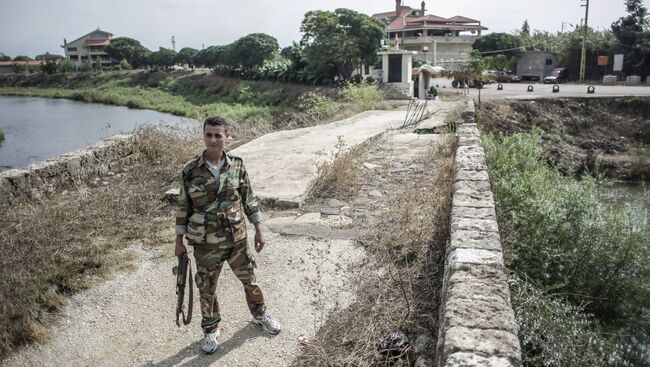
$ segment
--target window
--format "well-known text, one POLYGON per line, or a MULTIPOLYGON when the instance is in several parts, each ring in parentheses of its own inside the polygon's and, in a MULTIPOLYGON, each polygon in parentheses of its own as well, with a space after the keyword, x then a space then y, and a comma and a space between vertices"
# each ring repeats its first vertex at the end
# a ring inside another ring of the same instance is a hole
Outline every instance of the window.
POLYGON ((76 55, 70 55, 70 60, 78 60, 78 56, 76 55))
POLYGON ((78 51, 77 50, 77 48, 75 47, 69 47, 68 46, 67 51, 72 52, 78 51))
POLYGON ((548 58, 550 59, 546 59, 546 65, 551 65, 553 64, 552 59, 548 58))

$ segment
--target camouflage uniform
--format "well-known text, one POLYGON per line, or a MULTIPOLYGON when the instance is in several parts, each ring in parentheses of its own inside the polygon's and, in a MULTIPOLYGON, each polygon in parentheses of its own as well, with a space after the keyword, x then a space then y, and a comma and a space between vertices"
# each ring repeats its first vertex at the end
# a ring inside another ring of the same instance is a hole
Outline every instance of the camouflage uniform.
POLYGON ((261 221, 261 212, 252 191, 247 173, 241 159, 224 153, 224 162, 219 172, 218 184, 204 157, 205 152, 187 163, 183 167, 176 219, 176 234, 185 235, 189 246, 193 246, 197 270, 195 279, 200 295, 202 318, 201 326, 207 333, 216 328, 221 319, 215 291, 218 278, 224 262, 228 261, 230 267, 244 286, 247 303, 253 316, 261 316, 266 310, 261 289, 257 284, 254 272, 255 264, 254 258, 247 245, 247 237, 244 213, 253 224, 261 221))

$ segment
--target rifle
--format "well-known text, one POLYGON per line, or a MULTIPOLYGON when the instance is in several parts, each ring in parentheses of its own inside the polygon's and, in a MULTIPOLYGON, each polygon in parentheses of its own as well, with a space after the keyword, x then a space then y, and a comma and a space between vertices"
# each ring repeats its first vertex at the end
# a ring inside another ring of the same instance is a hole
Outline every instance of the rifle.
POLYGON ((176 293, 177 297, 176 320, 176 325, 180 327, 179 316, 182 315, 183 324, 187 325, 191 322, 193 303, 193 285, 192 272, 190 264, 191 263, 187 253, 184 253, 178 257, 179 265, 172 268, 173 275, 176 275, 176 293), (184 303, 186 283, 188 272, 189 272, 189 291, 187 317, 185 314, 184 303))

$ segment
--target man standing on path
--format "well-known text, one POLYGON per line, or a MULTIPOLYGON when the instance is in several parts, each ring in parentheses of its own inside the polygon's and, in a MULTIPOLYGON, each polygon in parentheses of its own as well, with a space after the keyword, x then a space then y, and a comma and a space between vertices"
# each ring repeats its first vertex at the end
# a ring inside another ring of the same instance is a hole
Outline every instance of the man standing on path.
POLYGON ((217 348, 217 339, 220 334, 219 323, 221 319, 216 294, 216 285, 223 263, 227 261, 234 273, 244 285, 246 300, 254 323, 261 325, 267 333, 276 334, 280 332, 280 324, 267 313, 262 292, 256 281, 254 270, 256 266, 254 258, 247 245, 247 234, 244 213, 255 228, 255 250, 259 253, 265 245, 265 240, 261 226, 261 212, 253 193, 242 159, 225 153, 224 148, 229 135, 227 122, 223 117, 214 116, 205 120, 203 127, 203 134, 206 150, 183 166, 176 218, 175 256, 179 256, 187 251, 182 238, 187 240, 188 245, 193 246, 197 270, 195 280, 200 296, 202 319, 201 326, 204 332, 201 348, 207 353, 214 353, 217 348))

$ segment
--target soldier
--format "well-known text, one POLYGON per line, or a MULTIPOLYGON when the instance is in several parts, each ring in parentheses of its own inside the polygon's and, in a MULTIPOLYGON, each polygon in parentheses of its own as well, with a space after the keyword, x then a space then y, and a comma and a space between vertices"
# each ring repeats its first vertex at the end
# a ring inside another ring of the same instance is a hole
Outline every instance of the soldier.
POLYGON ((200 296, 202 319, 201 326, 204 332, 202 348, 205 353, 214 353, 217 348, 217 339, 220 334, 219 323, 221 319, 215 291, 218 279, 223 263, 227 261, 234 273, 244 285, 246 300, 254 323, 261 325, 266 333, 275 334, 280 333, 280 324, 267 313, 262 292, 256 281, 254 270, 256 266, 254 258, 247 245, 247 235, 244 213, 255 228, 255 250, 259 253, 265 246, 265 240, 261 225, 262 215, 252 190, 242 159, 225 153, 224 147, 229 136, 227 123, 223 117, 214 116, 205 120, 203 127, 204 141, 206 149, 203 153, 186 163, 182 170, 181 184, 176 217, 176 236, 175 255, 179 256, 187 251, 183 241, 184 236, 188 245, 193 246, 197 272, 195 279, 200 296))

